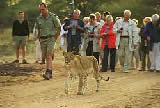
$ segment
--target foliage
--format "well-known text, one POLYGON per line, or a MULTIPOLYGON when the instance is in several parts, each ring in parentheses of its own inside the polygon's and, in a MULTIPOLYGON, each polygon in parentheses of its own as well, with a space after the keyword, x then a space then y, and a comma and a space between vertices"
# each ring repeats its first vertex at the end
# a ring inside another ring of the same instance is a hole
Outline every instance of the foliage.
MULTIPOLYGON (((145 17, 146 16, 150 16, 155 13, 156 13, 160 14, 160 1, 158 0, 74 0, 75 2, 75 8, 77 8, 81 10, 81 15, 82 17, 87 16, 90 14, 88 13, 93 13, 98 11, 102 13, 102 12, 106 11, 110 11, 113 15, 114 17, 117 16, 122 16, 125 9, 130 9, 132 12, 132 17, 135 18, 140 19, 145 17)), ((0 21, 0 25, 2 24, 5 26, 11 26, 14 19, 16 19, 18 10, 22 10, 25 11, 25 15, 28 20, 30 21, 32 27, 32 24, 35 20, 35 19, 39 14, 39 10, 38 6, 41 1, 42 0, 0 0, 0 6, 1 12, 0 21)), ((72 13, 72 6, 70 3, 73 1, 71 0, 46 0, 48 4, 49 10, 53 12, 57 15, 62 19, 65 16, 67 16, 72 13)))

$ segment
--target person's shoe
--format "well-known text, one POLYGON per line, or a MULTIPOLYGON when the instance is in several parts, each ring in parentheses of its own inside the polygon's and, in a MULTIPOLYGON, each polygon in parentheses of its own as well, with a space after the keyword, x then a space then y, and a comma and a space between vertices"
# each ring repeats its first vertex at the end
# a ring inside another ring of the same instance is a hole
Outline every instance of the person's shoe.
POLYGON ((45 74, 42 75, 45 80, 50 80, 50 76, 49 72, 46 71, 45 74))
POLYGON ((153 72, 154 72, 154 69, 151 69, 148 71, 153 72))
POLYGON ((144 70, 146 69, 143 68, 139 69, 139 71, 146 71, 144 70))
POLYGON ((43 74, 43 78, 47 80, 53 79, 52 78, 52 70, 47 69, 45 74, 43 74))
POLYGON ((111 72, 115 72, 115 69, 111 69, 111 72))
POLYGON ((49 76, 51 80, 52 78, 52 70, 47 71, 49 72, 49 76))
POLYGON ((24 58, 22 61, 22 64, 28 64, 26 60, 24 58))
POLYGON ((45 61, 43 61, 39 64, 45 64, 45 61))
POLYGON ((19 63, 19 60, 15 60, 11 63, 19 63))
POLYGON ((156 72, 160 72, 160 70, 156 70, 156 72))
POLYGON ((100 69, 100 72, 107 72, 107 69, 105 70, 100 69))
POLYGON ((127 70, 122 71, 125 73, 126 73, 130 72, 127 70))
POLYGON ((154 72, 154 70, 152 69, 148 70, 151 72, 154 72))

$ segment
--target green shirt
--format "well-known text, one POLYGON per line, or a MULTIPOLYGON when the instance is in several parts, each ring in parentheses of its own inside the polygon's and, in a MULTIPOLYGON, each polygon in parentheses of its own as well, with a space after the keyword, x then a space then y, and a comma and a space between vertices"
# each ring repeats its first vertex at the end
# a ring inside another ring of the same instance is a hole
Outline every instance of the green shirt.
POLYGON ((40 30, 40 36, 52 36, 50 35, 54 36, 56 33, 57 28, 61 26, 60 21, 57 16, 54 16, 56 15, 50 12, 48 13, 48 17, 45 18, 45 17, 41 15, 38 17, 37 16, 36 25, 37 25, 36 28, 40 30))

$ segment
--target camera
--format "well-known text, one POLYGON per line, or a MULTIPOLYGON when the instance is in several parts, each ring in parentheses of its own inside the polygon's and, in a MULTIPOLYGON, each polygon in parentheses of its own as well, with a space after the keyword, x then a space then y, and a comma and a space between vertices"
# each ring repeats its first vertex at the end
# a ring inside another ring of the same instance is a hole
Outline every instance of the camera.
POLYGON ((120 30, 123 30, 123 28, 120 28, 120 30))

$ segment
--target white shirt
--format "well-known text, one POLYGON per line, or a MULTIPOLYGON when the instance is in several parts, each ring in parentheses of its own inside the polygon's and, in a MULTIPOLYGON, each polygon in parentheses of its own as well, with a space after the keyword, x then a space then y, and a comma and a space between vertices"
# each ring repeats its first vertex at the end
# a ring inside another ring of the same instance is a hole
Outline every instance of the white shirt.
POLYGON ((129 23, 127 22, 123 22, 122 27, 123 29, 122 36, 129 36, 128 27, 129 29, 129 23))

